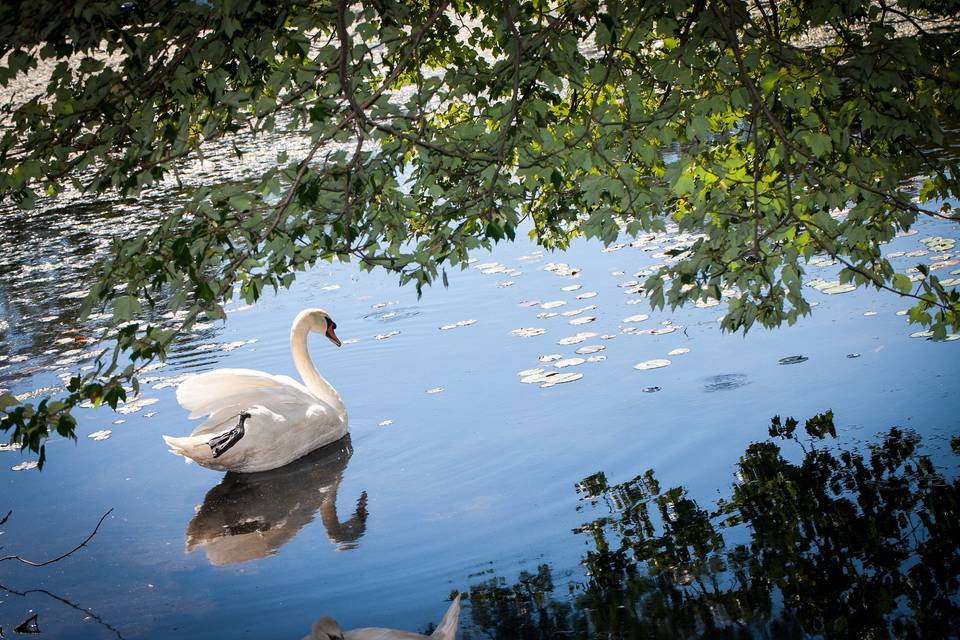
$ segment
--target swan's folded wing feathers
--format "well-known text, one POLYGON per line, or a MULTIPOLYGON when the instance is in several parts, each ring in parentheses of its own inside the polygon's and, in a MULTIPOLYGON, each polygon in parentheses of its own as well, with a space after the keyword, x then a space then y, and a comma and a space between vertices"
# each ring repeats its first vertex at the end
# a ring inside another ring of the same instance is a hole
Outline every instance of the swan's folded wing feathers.
MULTIPOLYGON (((212 417, 216 414, 223 416, 231 412, 238 413, 246 407, 257 404, 295 403, 300 404, 313 404, 318 400, 301 384, 286 376, 276 376, 248 369, 221 369, 197 375, 184 381, 177 389, 177 399, 180 405, 189 410, 191 418, 208 415, 212 417)), ((225 418, 219 417, 214 422, 211 418, 198 428, 205 430, 218 424, 225 418)))

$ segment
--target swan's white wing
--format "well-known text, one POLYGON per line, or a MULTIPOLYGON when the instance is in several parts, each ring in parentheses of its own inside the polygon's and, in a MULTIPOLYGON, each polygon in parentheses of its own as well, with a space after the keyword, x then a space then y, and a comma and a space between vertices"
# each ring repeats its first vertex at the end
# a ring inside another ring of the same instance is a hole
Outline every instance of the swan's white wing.
POLYGON ((278 408, 284 405, 306 407, 317 404, 318 400, 306 387, 287 376, 277 376, 249 369, 220 369, 190 377, 179 385, 176 393, 179 404, 190 411, 190 418, 209 416, 191 435, 198 435, 216 430, 223 422, 234 418, 242 411, 254 405, 260 405, 278 408))

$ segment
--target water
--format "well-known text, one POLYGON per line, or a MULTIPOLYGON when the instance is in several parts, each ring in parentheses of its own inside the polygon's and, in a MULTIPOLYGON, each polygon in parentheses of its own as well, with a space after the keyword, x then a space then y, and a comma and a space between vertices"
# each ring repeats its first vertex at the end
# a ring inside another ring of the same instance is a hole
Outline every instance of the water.
MULTIPOLYGON (((352 264, 319 267, 301 277, 292 289, 249 308, 231 304, 228 323, 203 327, 177 344, 166 366, 148 372, 141 397, 156 401, 126 415, 93 409, 79 410, 78 442, 51 440, 45 470, 11 470, 30 457, 0 450, 1 512, 14 512, 0 530, 2 551, 34 559, 53 558, 84 540, 105 510, 113 509, 88 547, 47 568, 0 563, 0 626, 10 630, 34 611, 44 635, 67 638, 300 638, 321 615, 332 615, 344 629, 371 625, 422 631, 442 617, 451 590, 487 593, 490 584, 522 584, 542 594, 546 566, 553 600, 571 607, 565 585, 584 585, 584 556, 595 548, 589 535, 573 532, 604 513, 579 499, 577 484, 601 470, 611 483, 623 483, 651 468, 663 487, 681 486, 705 507, 734 482, 735 464, 750 442, 762 439, 773 415, 807 418, 832 408, 843 445, 857 448, 896 424, 918 433, 933 461, 952 479, 957 467, 947 442, 958 430, 956 382, 959 343, 908 337, 915 329, 894 312, 910 305, 892 296, 863 291, 830 296, 809 288, 810 298, 820 303, 813 316, 775 331, 752 330, 747 336, 720 334, 717 320, 724 306, 653 313, 621 284, 660 259, 633 247, 605 253, 597 243, 578 242, 564 254, 540 254, 523 239, 479 256, 473 267, 451 275, 449 289, 433 287, 420 299, 385 273, 362 274, 352 264), (288 345, 289 325, 299 309, 316 306, 328 310, 346 344, 339 350, 318 336, 309 345, 319 369, 339 391, 349 411, 351 438, 277 472, 246 478, 213 473, 167 453, 160 434, 186 435, 193 427, 175 401, 173 384, 181 375, 223 366, 246 367, 295 376, 288 345), (555 370, 583 374, 582 379, 546 388, 520 382, 519 371, 552 365, 538 360, 549 353, 575 358, 577 348, 602 343, 606 359, 555 370), (667 321, 683 328, 659 335, 622 333, 624 328, 664 329, 667 321), (577 344, 559 345, 558 340, 584 331, 598 334, 577 344), (665 357, 671 365, 635 371, 634 364, 665 357), (514 337, 510 332, 523 327, 546 329, 540 336, 514 337), (551 261, 577 267, 576 276, 562 269, 544 270, 551 261), (593 304, 597 307, 572 317, 558 314, 593 304), (88 434, 110 429, 110 438, 94 442, 88 434), (778 362, 798 354, 808 359, 787 366, 778 362), (506 266, 505 270, 475 268, 491 261, 506 266), (568 323, 585 315, 597 320, 580 326, 568 323), (642 313, 651 318, 626 324, 623 319, 642 313), (567 304, 544 310, 547 301, 567 304)), ((137 229, 170 204, 169 195, 143 204, 72 205, 31 215, 3 213, 0 349, 0 385, 19 395, 63 384, 58 375, 83 365, 106 317, 83 327, 76 322, 78 275, 98 258, 115 229, 137 229)), ((921 219, 915 235, 894 240, 888 251, 916 251, 928 235, 958 237, 956 225, 921 219)), ((464 607, 464 637, 482 637, 489 610, 464 607)), ((835 266, 812 267, 809 277, 834 278, 835 266)), ((896 258, 901 269, 929 257, 896 258)), ((520 632, 503 626, 500 638, 520 632)))

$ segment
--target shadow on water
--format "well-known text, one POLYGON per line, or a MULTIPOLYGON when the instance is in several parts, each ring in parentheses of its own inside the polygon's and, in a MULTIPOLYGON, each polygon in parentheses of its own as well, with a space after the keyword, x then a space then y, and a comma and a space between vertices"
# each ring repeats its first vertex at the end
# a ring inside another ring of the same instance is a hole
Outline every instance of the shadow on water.
POLYGON ((211 565, 223 565, 244 562, 272 555, 288 542, 319 513, 328 538, 342 550, 353 549, 365 532, 367 515, 367 497, 365 492, 361 494, 351 517, 342 523, 337 512, 337 495, 340 482, 353 452, 349 435, 280 469, 251 474, 227 473, 219 484, 210 490, 186 530, 186 552, 203 548, 211 565))
MULTIPOLYGON (((960 620, 960 479, 948 480, 922 451, 919 435, 895 427, 861 450, 838 446, 831 411, 808 420, 801 439, 795 419, 772 419, 769 439, 751 444, 736 464, 736 480, 726 497, 707 507, 692 499, 685 487, 662 488, 652 469, 621 484, 611 484, 603 472, 588 476, 576 486, 581 502, 577 510, 599 516, 574 530, 592 547, 583 558, 585 581, 568 584, 569 597, 554 593, 553 569, 548 565, 521 574, 513 585, 498 577, 470 589, 472 630, 492 638, 797 638, 815 636, 830 638, 956 638, 960 620)), ((960 453, 960 438, 953 438, 954 453, 960 453)))

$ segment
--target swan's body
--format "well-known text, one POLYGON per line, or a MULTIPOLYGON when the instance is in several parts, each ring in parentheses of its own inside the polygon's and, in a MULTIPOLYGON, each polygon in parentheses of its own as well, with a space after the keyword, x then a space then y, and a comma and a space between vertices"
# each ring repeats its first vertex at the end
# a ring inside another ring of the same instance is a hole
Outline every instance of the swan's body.
POLYGON ((208 416, 188 437, 163 436, 171 451, 210 469, 240 472, 256 472, 278 468, 346 435, 348 427, 346 410, 337 392, 317 371, 307 351, 307 337, 311 331, 322 333, 339 346, 340 342, 334 331, 336 325, 322 309, 308 309, 297 315, 291 330, 291 347, 294 363, 303 380, 299 382, 287 376, 273 375, 250 369, 219 369, 192 377, 180 384, 176 393, 179 404, 189 410, 191 418, 208 416))
POLYGON ((430 636, 404 631, 381 628, 361 628, 342 632, 336 621, 329 617, 321 618, 315 621, 310 635, 306 636, 303 640, 449 640, 455 639, 460 613, 460 595, 458 594, 434 631, 430 636))

